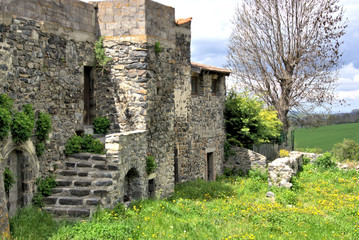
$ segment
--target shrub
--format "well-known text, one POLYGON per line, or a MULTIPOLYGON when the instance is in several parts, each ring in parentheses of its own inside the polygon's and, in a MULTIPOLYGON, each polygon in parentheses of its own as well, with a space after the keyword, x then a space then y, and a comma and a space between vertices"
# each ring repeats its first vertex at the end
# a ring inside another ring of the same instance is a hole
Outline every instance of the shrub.
POLYGON ((303 156, 303 165, 309 164, 311 160, 311 159, 305 156, 303 156))
POLYGON ((105 50, 103 46, 103 37, 101 37, 95 42, 94 49, 95 57, 98 67, 102 68, 102 72, 103 72, 106 66, 112 59, 112 58, 106 56, 105 50))
POLYGON ((6 138, 7 137, 10 130, 10 129, 12 118, 10 111, 8 109, 0 107, 0 141, 6 138))
POLYGON ((154 160, 154 157, 148 153, 146 157, 146 170, 147 174, 150 174, 154 172, 157 167, 157 166, 154 160))
POLYGON ((224 143, 224 156, 225 160, 226 160, 230 159, 228 158, 235 155, 235 151, 233 150, 232 149, 232 145, 227 139, 224 143))
POLYGON ((46 113, 39 112, 38 118, 36 122, 36 129, 35 134, 39 141, 44 141, 48 139, 50 131, 51 131, 52 127, 51 122, 51 118, 49 114, 44 114, 46 113))
POLYGON ((4 182, 4 188, 6 193, 10 193, 9 192, 12 186, 16 183, 15 178, 15 177, 12 172, 8 167, 5 167, 4 170, 3 174, 4 182))
POLYGON ((333 155, 338 161, 342 162, 347 160, 352 161, 359 161, 359 143, 355 142, 354 140, 348 139, 344 139, 343 143, 339 143, 335 144, 332 150, 333 154, 333 155))
POLYGON ((281 158, 286 157, 290 156, 289 155, 289 151, 285 149, 281 149, 279 153, 279 155, 281 158))
POLYGON ((267 142, 276 141, 280 138, 280 134, 282 123, 278 120, 276 111, 265 107, 264 102, 260 101, 258 97, 253 97, 246 93, 235 93, 234 91, 230 91, 227 96, 225 103, 225 109, 224 114, 226 126, 227 138, 230 143, 231 144, 243 147, 250 148, 253 144, 257 144, 267 142))
POLYGON ((110 122, 109 118, 105 117, 98 116, 100 117, 96 117, 93 121, 93 126, 95 135, 96 134, 107 134, 108 130, 110 126, 110 122))
POLYGON ((279 203, 289 205, 295 205, 297 204, 299 200, 297 195, 296 192, 293 191, 289 189, 284 188, 286 189, 281 189, 281 191, 280 192, 276 194, 276 199, 279 203))
POLYGON ((42 156, 46 148, 45 147, 45 143, 43 142, 38 142, 40 143, 36 143, 35 148, 36 146, 36 154, 38 157, 42 156))
POLYGON ((30 137, 33 131, 34 127, 34 119, 31 112, 29 112, 31 108, 25 108, 23 112, 17 112, 14 114, 13 121, 11 125, 11 132, 13 141, 18 144, 27 141, 30 137))
POLYGON ((43 201, 43 197, 46 197, 51 195, 54 187, 58 186, 57 185, 56 181, 54 176, 48 176, 44 178, 38 178, 36 181, 37 188, 37 192, 34 197, 33 200, 34 205, 38 206, 39 207, 43 207, 44 205, 42 199, 43 201))
POLYGON ((78 153, 81 152, 81 147, 83 140, 83 138, 82 137, 75 134, 71 137, 70 137, 65 146, 65 153, 67 156, 74 153, 78 153))
POLYGON ((11 98, 6 95, 8 94, 0 94, 0 108, 3 108, 9 110, 7 111, 11 111, 12 109, 14 100, 11 98))
POLYGON ((74 153, 84 152, 88 152, 100 154, 104 153, 104 144, 99 141, 98 139, 94 139, 92 135, 88 134, 86 134, 83 136, 79 136, 75 134, 69 139, 65 146, 65 153, 67 156, 74 153))
POLYGON ((315 162, 315 165, 319 166, 317 167, 328 168, 335 167, 336 165, 335 161, 333 161, 331 153, 327 152, 320 156, 319 156, 315 162))

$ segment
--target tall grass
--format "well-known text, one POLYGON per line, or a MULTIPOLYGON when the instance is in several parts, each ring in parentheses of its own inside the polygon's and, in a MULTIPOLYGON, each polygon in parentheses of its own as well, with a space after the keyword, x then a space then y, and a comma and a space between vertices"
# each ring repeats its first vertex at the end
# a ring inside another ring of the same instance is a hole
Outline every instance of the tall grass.
MULTIPOLYGON (((68 224, 55 227, 45 236, 51 239, 215 239, 359 239, 359 174, 355 171, 344 171, 333 168, 323 169, 310 164, 304 166, 302 172, 293 180, 294 190, 281 189, 277 188, 268 189, 267 181, 265 175, 253 171, 249 176, 241 177, 234 176, 221 179, 215 182, 196 181, 182 184, 176 187, 176 192, 172 198, 160 200, 146 200, 135 202, 127 211, 120 207, 113 210, 99 210, 91 220, 78 221, 72 225, 68 224), (265 193, 269 190, 273 191, 276 195, 275 201, 266 198, 265 193)), ((18 236, 16 232, 22 231, 21 239, 26 239, 26 233, 31 234, 32 230, 43 223, 39 220, 30 220, 26 221, 12 219, 13 223, 22 221, 13 228, 14 238, 18 236)))

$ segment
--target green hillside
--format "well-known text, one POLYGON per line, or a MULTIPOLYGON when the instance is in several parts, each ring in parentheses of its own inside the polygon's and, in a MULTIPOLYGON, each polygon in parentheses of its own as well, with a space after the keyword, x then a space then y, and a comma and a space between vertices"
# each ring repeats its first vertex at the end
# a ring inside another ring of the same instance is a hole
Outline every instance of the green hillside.
POLYGON ((359 142, 359 123, 349 123, 347 124, 329 125, 316 128, 303 128, 295 130, 295 148, 320 148, 324 151, 330 151, 335 143, 342 142, 344 138, 351 139, 359 142))

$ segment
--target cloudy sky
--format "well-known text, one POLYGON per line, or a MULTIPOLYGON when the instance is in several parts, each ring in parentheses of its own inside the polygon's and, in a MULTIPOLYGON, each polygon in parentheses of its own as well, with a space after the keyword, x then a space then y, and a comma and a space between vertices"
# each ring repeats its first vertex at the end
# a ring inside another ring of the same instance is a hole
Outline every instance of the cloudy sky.
MULTIPOLYGON (((176 18, 183 18, 192 17, 192 61, 215 66, 221 67, 226 64, 227 42, 232 30, 231 20, 234 14, 236 6, 241 0, 154 0, 165 5, 170 6, 175 8, 176 18)), ((344 106, 337 106, 333 108, 333 112, 348 112, 354 109, 359 109, 359 0, 341 0, 341 4, 345 7, 345 15, 348 19, 347 35, 343 38, 344 42, 343 48, 344 54, 343 58, 344 64, 340 72, 340 78, 337 89, 336 94, 348 103, 344 106)))

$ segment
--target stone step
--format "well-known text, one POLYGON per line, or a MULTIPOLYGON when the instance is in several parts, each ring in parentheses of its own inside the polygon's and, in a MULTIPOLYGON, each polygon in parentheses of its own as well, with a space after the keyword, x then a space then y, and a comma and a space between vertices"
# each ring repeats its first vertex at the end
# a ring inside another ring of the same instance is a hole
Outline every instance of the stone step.
POLYGON ((68 158, 68 160, 72 161, 81 160, 87 160, 85 161, 92 160, 105 162, 107 161, 106 156, 105 154, 101 154, 85 153, 77 153, 75 154, 71 154, 68 158))
POLYGON ((96 187, 80 188, 66 187, 68 188, 54 188, 51 196, 56 197, 61 197, 74 196, 78 197, 93 196, 105 196, 109 191, 113 189, 113 187, 111 186, 109 187, 104 187, 100 188, 96 187))
POLYGON ((67 162, 65 163, 66 167, 66 171, 72 171, 70 170, 81 171, 89 171, 92 169, 102 170, 117 171, 118 169, 118 167, 114 165, 105 164, 99 163, 101 164, 93 163, 81 163, 67 162))
POLYGON ((70 217, 79 218, 90 217, 91 211, 94 209, 90 207, 88 208, 70 207, 61 207, 47 206, 43 208, 44 210, 53 214, 54 216, 59 217, 70 217))
POLYGON ((84 197, 68 196, 59 196, 54 195, 47 197, 43 198, 43 201, 46 206, 96 206, 101 203, 101 198, 99 197, 90 197, 82 196, 84 197))

